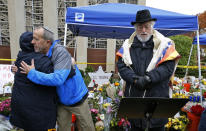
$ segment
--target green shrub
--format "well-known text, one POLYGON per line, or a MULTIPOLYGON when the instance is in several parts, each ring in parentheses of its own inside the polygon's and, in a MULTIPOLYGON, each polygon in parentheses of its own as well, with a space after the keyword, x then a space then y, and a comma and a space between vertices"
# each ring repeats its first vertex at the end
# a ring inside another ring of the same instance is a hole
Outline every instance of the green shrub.
POLYGON ((88 74, 90 72, 94 72, 96 70, 91 66, 87 66, 86 70, 85 68, 85 73, 88 74))
POLYGON ((81 74, 84 79, 85 76, 85 72, 83 70, 79 69, 81 74))
POLYGON ((85 74, 84 81, 85 83, 88 88, 89 82, 90 84, 91 79, 88 74, 86 76, 85 74))
POLYGON ((85 73, 82 69, 81 72, 82 75, 83 73, 82 77, 83 76, 85 84, 87 85, 85 86, 88 86, 91 80, 91 79, 88 74, 89 72, 93 72, 96 70, 91 66, 87 66, 86 70, 85 68, 85 73))
MULTIPOLYGON (((187 64, 187 63, 189 56, 193 40, 193 39, 187 36, 182 35, 179 35, 170 37, 175 43, 175 45, 176 49, 181 56, 181 59, 180 57, 178 65, 182 65, 186 66, 187 64)), ((196 66, 198 65, 197 62, 197 48, 195 44, 193 47, 192 56, 191 54, 190 64, 188 65, 192 66, 196 66)), ((186 68, 177 68, 175 74, 176 76, 181 78, 184 77, 186 70, 186 68)), ((189 69, 188 71, 188 75, 192 75, 198 77, 198 69, 189 69)))

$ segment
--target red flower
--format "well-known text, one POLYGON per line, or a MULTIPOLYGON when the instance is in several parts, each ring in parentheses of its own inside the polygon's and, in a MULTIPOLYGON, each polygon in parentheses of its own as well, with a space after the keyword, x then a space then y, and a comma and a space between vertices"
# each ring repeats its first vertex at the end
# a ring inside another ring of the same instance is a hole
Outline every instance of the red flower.
POLYGON ((126 120, 123 118, 122 117, 118 123, 118 126, 121 127, 121 126, 125 127, 130 126, 130 122, 126 120))
POLYGON ((118 123, 118 126, 122 126, 122 125, 124 121, 123 117, 118 123))
POLYGON ((100 117, 96 116, 97 121, 100 121, 101 120, 100 117))
POLYGON ((191 112, 196 115, 198 116, 202 116, 201 115, 205 108, 204 108, 200 105, 196 105, 191 107, 191 112))
POLYGON ((184 89, 188 92, 190 91, 191 84, 189 83, 184 83, 183 85, 184 89))
POLYGON ((206 98, 206 92, 204 92, 203 97, 206 98))

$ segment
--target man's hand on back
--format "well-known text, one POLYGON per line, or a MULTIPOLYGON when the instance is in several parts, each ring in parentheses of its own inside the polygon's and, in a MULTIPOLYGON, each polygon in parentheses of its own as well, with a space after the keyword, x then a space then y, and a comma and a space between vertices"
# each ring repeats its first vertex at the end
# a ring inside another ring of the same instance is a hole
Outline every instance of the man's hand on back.
POLYGON ((13 65, 11 67, 11 72, 15 74, 18 70, 17 66, 13 65))
POLYGON ((31 69, 35 69, 34 63, 34 59, 31 60, 31 65, 29 65, 23 61, 21 63, 21 68, 20 66, 21 71, 20 72, 24 74, 28 74, 31 69))

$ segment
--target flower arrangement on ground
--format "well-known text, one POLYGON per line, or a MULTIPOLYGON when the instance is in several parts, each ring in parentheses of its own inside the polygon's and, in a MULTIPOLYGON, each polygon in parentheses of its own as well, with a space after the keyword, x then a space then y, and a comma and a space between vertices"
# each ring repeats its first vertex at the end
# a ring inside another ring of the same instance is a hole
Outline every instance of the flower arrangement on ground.
POLYGON ((99 85, 94 82, 96 81, 92 81, 96 84, 94 84, 94 88, 89 94, 89 102, 91 113, 95 127, 97 131, 108 130, 112 130, 112 128, 127 128, 131 125, 130 124, 126 119, 121 118, 117 118, 117 110, 119 106, 120 101, 123 95, 123 92, 121 84, 118 83, 120 82, 116 82, 112 84, 108 83, 109 84, 99 85))
POLYGON ((168 123, 165 125, 166 131, 185 131, 186 127, 189 122, 189 121, 186 115, 182 115, 176 118, 168 118, 168 123))
POLYGON ((194 105, 193 105, 190 110, 191 112, 192 113, 197 116, 201 116, 201 115, 205 108, 198 104, 194 105))
POLYGON ((7 99, 6 99, 0 102, 0 114, 4 115, 5 116, 9 116, 11 109, 10 105, 11 103, 11 99, 9 98, 7 99))

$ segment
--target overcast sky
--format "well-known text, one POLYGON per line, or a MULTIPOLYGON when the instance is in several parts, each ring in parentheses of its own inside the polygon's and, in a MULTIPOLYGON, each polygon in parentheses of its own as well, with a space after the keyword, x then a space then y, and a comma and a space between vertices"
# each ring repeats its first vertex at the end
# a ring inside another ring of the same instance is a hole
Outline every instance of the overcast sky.
POLYGON ((177 12, 179 13, 191 15, 195 15, 199 13, 204 13, 202 12, 206 11, 206 0, 146 0, 146 5, 152 7, 166 10, 171 11, 177 12))

